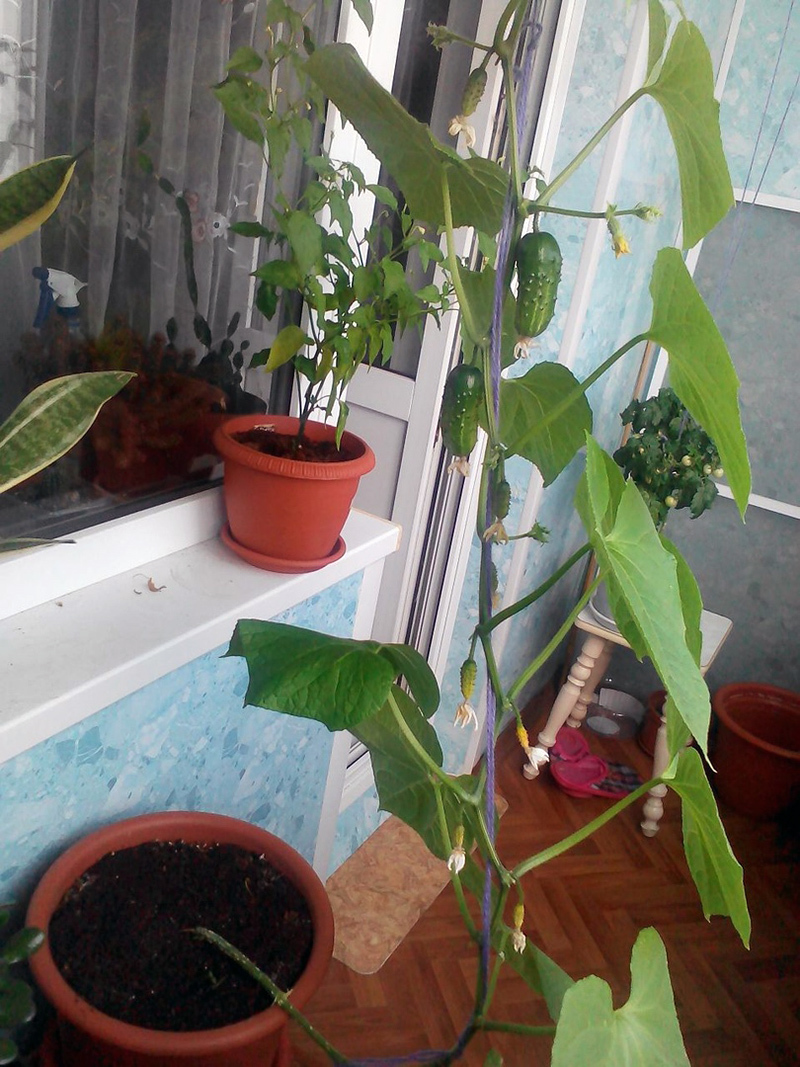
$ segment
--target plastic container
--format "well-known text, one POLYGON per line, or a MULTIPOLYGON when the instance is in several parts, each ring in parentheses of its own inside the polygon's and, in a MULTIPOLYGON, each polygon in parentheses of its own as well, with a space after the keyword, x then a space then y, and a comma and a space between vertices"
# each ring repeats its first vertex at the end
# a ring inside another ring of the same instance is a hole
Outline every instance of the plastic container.
POLYGON ((711 756, 717 773, 712 780, 720 799, 733 810, 750 817, 764 819, 775 818, 800 798, 800 695, 774 686, 752 683, 722 686, 713 696, 712 707, 718 719, 716 743, 711 756))
POLYGON ((587 706, 586 726, 596 734, 610 737, 623 738, 633 737, 638 733, 645 709, 638 699, 622 691, 603 687, 598 693, 597 702, 587 706))

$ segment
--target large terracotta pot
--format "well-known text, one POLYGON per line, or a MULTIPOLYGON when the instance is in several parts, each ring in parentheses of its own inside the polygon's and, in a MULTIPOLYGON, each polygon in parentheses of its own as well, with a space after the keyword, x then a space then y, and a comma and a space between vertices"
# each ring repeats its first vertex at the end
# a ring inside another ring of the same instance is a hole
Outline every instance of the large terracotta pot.
POLYGON ((713 781, 719 797, 733 810, 751 817, 767 819, 776 817, 800 798, 800 695, 766 684, 742 683, 726 685, 717 690, 712 699, 712 707, 718 719, 716 738, 712 759, 716 772, 713 781))
MULTIPOLYGON (((361 477, 374 468, 375 454, 363 440, 346 431, 340 447, 353 457, 337 463, 316 463, 272 456, 257 451, 235 440, 234 434, 260 426, 272 426, 276 433, 295 435, 299 420, 286 416, 256 415, 230 418, 214 434, 214 445, 225 461, 224 490, 228 524, 222 537, 232 549, 249 562, 268 570, 301 571, 318 569, 341 555, 345 548, 340 536, 361 477)), ((313 441, 334 441, 335 427, 310 421, 306 427, 306 436, 313 441)))
MULTIPOLYGON (((65 982, 56 966, 46 942, 31 961, 33 977, 57 1014, 60 1067, 278 1067, 284 1063, 287 1015, 274 1006, 243 1021, 216 1029, 176 1033, 147 1029, 116 1020, 92 1007, 65 982)), ((166 812, 122 821, 90 834, 67 850, 47 871, 34 892, 28 911, 28 923, 46 931, 51 917, 70 885, 106 853, 151 841, 182 840, 195 843, 228 843, 262 854, 300 889, 309 906, 314 926, 313 948, 307 967, 292 989, 292 1002, 300 1009, 322 982, 332 956, 334 928, 331 908, 324 886, 305 859, 277 837, 258 827, 226 816, 193 812, 166 812)))

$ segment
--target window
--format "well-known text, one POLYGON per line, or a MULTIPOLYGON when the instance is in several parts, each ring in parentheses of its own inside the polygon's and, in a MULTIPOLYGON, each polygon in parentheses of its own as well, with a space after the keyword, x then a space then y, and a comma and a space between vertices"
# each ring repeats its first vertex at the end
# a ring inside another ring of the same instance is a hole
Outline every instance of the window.
POLYGON ((250 354, 268 341, 259 315, 250 316, 256 242, 230 232, 232 222, 258 219, 264 203, 266 170, 259 148, 230 129, 210 87, 221 79, 230 54, 241 45, 257 45, 265 27, 265 0, 201 0, 197 2, 56 0, 52 3, 0 0, 4 34, 0 42, 0 144, 3 176, 47 155, 82 153, 61 207, 41 230, 0 257, 0 289, 4 294, 0 351, 0 417, 4 418, 30 389, 46 379, 79 370, 130 369, 138 376, 105 407, 85 440, 56 465, 0 499, 0 533, 54 536, 206 486, 219 473, 210 438, 221 413, 264 409, 269 389, 264 372, 247 370, 250 354))

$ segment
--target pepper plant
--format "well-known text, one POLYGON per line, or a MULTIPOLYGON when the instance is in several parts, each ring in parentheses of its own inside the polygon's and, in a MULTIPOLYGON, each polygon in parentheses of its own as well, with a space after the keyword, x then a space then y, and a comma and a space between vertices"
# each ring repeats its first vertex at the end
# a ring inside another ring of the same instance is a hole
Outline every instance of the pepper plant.
MULTIPOLYGON (((554 196, 626 112, 645 96, 659 103, 673 138, 680 179, 683 247, 690 248, 722 218, 734 201, 720 136, 710 56, 697 27, 683 15, 671 28, 659 0, 650 0, 649 52, 645 80, 559 173, 532 181, 519 157, 521 107, 533 43, 529 0, 508 0, 491 40, 470 42, 442 27, 431 27, 434 45, 467 44, 482 58, 478 70, 496 62, 502 71, 509 139, 503 165, 468 152, 462 157, 412 118, 369 74, 353 49, 343 44, 319 48, 302 61, 302 70, 362 136, 398 185, 411 214, 442 234, 444 265, 461 311, 462 360, 472 371, 470 384, 445 393, 443 438, 465 458, 477 443, 479 423, 485 432, 476 527, 481 545, 479 613, 462 668, 462 718, 470 718, 476 659, 482 654, 486 672, 486 755, 477 774, 453 777, 444 770, 442 749, 431 719, 440 704, 437 680, 422 656, 408 645, 339 639, 268 621, 240 620, 227 654, 246 658, 249 675, 246 703, 323 722, 331 730, 350 730, 370 751, 381 808, 408 822, 451 872, 454 892, 481 960, 474 1009, 449 1049, 416 1053, 412 1062, 455 1063, 474 1033, 502 1029, 533 1037, 544 1029, 505 1022, 492 1012, 498 973, 507 966, 545 1000, 552 1017, 552 1063, 558 1067, 631 1063, 687 1064, 674 1006, 663 943, 653 929, 642 931, 632 951, 630 1001, 614 1011, 610 988, 596 976, 574 982, 526 937, 525 875, 571 848, 663 780, 682 800, 685 850, 705 914, 728 915, 746 944, 750 928, 741 873, 726 839, 699 753, 707 754, 710 701, 699 667, 701 602, 695 581, 676 548, 662 537, 639 490, 592 436, 593 415, 586 394, 596 381, 645 340, 667 352, 672 388, 695 420, 713 437, 739 510, 746 509, 750 477, 737 397, 738 383, 725 344, 676 247, 656 254, 651 276, 652 316, 634 337, 610 354, 598 353, 598 368, 580 380, 566 366, 539 361, 518 378, 501 378, 501 370, 552 315, 559 266, 550 241, 541 240, 542 255, 530 255, 523 232, 541 233, 549 212, 606 219, 616 253, 629 249, 620 218, 648 219, 655 210, 640 204, 596 213, 553 205, 554 196), (597 584, 588 587, 550 640, 510 684, 502 682, 493 644, 498 625, 526 611, 593 551, 622 632, 639 657, 650 657, 668 693, 669 765, 661 778, 646 783, 569 837, 511 867, 505 863, 495 841, 494 742, 499 729, 516 717, 519 741, 532 762, 546 762, 546 750, 528 739, 517 704, 525 686, 558 648, 597 584), (494 612, 491 593, 493 560, 506 538, 507 489, 502 464, 513 455, 535 464, 548 486, 583 449, 586 463, 574 503, 586 528, 586 541, 552 577, 515 603, 494 612), (456 233, 466 228, 497 254, 470 268, 456 254, 456 233), (481 900, 481 923, 474 922, 466 897, 481 900)), ((315 1033, 268 977, 260 976, 282 1006, 321 1043, 334 1063, 354 1062, 315 1033)), ((473 76, 451 129, 470 137, 468 120, 482 78, 473 76)))
MULTIPOLYGON (((405 266, 410 253, 416 252, 425 275, 431 262, 441 260, 440 250, 404 203, 385 185, 369 183, 355 163, 334 159, 318 135, 326 97, 304 60, 315 53, 312 27, 314 4, 304 18, 287 0, 269 0, 266 8, 267 44, 262 53, 248 46, 237 49, 227 65, 226 78, 213 89, 233 127, 262 150, 269 168, 267 226, 258 221, 235 221, 230 228, 233 233, 261 240, 267 259, 256 270, 255 306, 270 321, 280 305, 303 308, 302 326, 294 321, 281 329, 270 347, 252 357, 251 364, 273 371, 291 362, 301 382, 298 439, 312 414, 336 415, 339 441, 348 415, 344 391, 361 364, 386 363, 391 356, 397 331, 421 327, 428 314, 436 317, 451 304, 447 277, 411 285, 405 266), (370 224, 360 229, 354 219, 353 203, 364 193, 373 196, 379 208, 370 224), (304 177, 298 183, 294 169, 286 165, 298 155, 304 177)), ((354 6, 371 26, 371 7, 365 0, 354 6)))

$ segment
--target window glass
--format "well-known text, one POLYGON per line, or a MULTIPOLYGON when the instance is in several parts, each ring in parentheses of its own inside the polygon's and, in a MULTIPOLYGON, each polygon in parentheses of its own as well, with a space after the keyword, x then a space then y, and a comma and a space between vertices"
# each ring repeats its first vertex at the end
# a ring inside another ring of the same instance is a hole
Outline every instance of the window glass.
POLYGON ((260 149, 231 130, 210 88, 222 78, 230 54, 241 45, 257 45, 264 29, 264 0, 173 0, 60 0, 14 3, 0 0, 5 35, 0 54, 0 177, 48 155, 81 153, 73 179, 57 212, 41 230, 1 255, 0 418, 5 418, 31 388, 50 377, 81 370, 130 369, 138 376, 105 407, 85 440, 56 465, 0 498, 0 535, 55 535, 204 485, 219 472, 210 437, 224 413, 264 409, 268 386, 264 372, 246 370, 264 324, 249 318, 256 250, 253 239, 232 234, 231 223, 259 219, 264 199, 265 167, 260 149))

